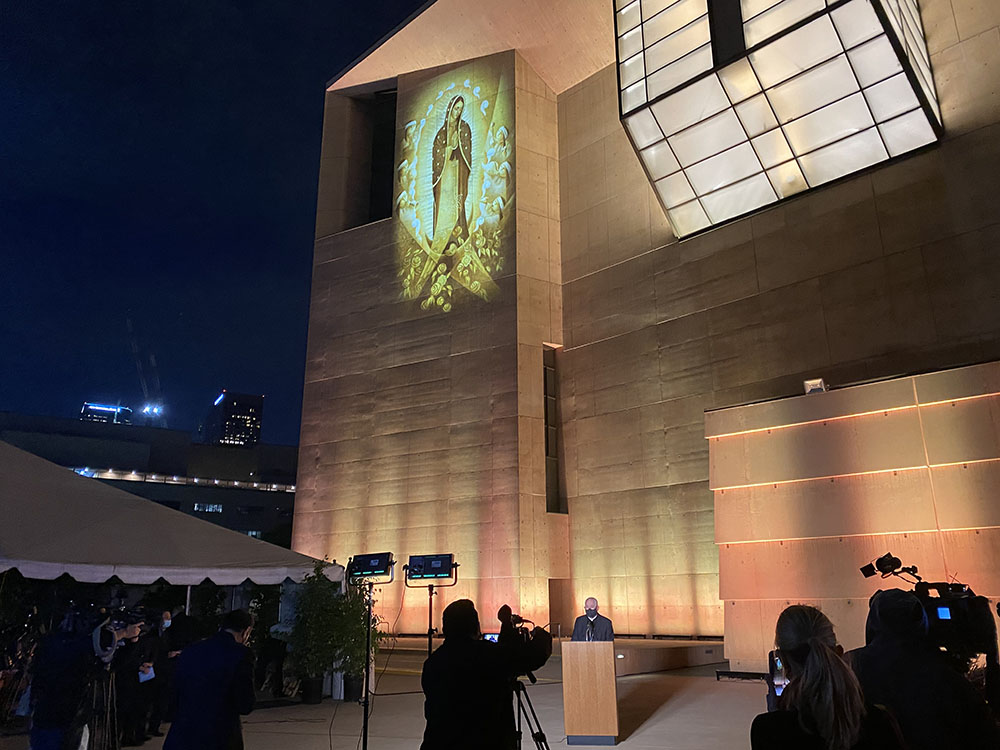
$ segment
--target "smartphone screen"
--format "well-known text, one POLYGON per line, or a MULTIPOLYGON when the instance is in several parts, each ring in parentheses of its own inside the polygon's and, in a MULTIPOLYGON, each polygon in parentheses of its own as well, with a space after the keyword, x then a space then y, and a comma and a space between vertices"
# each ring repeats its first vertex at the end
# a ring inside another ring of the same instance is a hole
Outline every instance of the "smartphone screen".
POLYGON ((769 654, 769 666, 770 680, 776 695, 780 696, 788 681, 782 661, 779 653, 772 650, 769 654))

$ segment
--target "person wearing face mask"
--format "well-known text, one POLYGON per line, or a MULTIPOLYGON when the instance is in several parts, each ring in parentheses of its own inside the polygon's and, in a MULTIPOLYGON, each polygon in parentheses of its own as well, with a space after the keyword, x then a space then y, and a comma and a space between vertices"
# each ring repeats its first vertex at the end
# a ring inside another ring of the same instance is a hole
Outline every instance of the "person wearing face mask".
POLYGON ((242 750, 243 744, 240 716, 248 714, 253 710, 255 699, 252 654, 246 643, 253 628, 253 618, 244 610, 235 610, 224 615, 221 628, 216 635, 187 647, 178 657, 172 699, 175 717, 163 746, 167 750, 242 750))
POLYGON ((159 625, 150 639, 155 645, 152 651, 154 672, 156 676, 152 683, 151 707, 149 712, 147 733, 152 736, 164 736, 160 726, 167 714, 170 694, 177 657, 179 653, 170 630, 173 623, 172 611, 166 610, 161 613, 159 625))
POLYGON ((576 619, 572 637, 572 641, 614 641, 614 636, 612 620, 599 614, 598 610, 599 606, 596 598, 590 597, 585 600, 585 614, 576 619))

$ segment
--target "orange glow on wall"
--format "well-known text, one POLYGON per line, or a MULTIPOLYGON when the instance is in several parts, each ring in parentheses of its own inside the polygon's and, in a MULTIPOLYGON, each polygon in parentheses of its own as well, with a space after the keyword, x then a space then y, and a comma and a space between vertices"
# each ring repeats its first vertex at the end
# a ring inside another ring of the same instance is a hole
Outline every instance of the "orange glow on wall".
POLYGON ((993 500, 1000 486, 1000 435, 991 416, 1000 406, 1000 395, 989 385, 1000 382, 1000 364, 992 363, 858 387, 724 410, 721 421, 759 425, 770 414, 784 414, 783 424, 709 435, 711 486, 715 494, 717 544, 720 552, 720 596, 725 602, 727 656, 737 669, 763 670, 777 613, 794 600, 818 605, 832 617, 845 648, 862 644, 868 597, 884 582, 861 579, 856 568, 888 550, 918 567, 928 580, 948 580, 954 575, 988 597, 1000 594, 1000 576, 994 563, 1000 547, 1000 509, 993 500), (872 410, 870 403, 881 391, 889 396, 912 392, 913 403, 872 410), (809 415, 835 405, 841 411, 816 420, 809 415), (935 398, 925 403, 918 401, 922 384, 935 398), (983 385, 981 393, 969 393, 970 383, 983 385), (718 481, 743 475, 753 481, 718 481), (876 453, 858 454, 859 444, 876 453), (865 464, 860 472, 842 469, 865 464), (869 408, 852 411, 854 402, 869 408))

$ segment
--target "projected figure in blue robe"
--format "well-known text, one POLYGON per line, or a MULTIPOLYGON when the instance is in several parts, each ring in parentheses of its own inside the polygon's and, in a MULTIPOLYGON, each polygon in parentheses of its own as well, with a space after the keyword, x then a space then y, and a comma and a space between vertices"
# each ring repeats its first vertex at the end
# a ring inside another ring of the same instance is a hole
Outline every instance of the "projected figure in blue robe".
POLYGON ((443 124, 435 136, 432 155, 433 205, 433 231, 432 249, 435 254, 447 253, 449 246, 461 246, 469 236, 468 221, 466 206, 473 160, 472 153, 472 134, 470 126, 462 117, 465 110, 465 99, 461 96, 454 96, 449 103, 443 124))

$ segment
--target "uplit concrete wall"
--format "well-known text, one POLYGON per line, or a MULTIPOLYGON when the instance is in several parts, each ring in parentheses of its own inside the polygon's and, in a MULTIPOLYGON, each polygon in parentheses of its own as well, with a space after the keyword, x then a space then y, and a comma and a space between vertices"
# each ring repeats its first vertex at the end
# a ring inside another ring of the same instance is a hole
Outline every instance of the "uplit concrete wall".
POLYGON ((549 579, 569 579, 568 516, 546 512, 546 476, 544 423, 543 344, 562 344, 563 319, 562 314, 557 111, 556 96, 519 54, 513 55, 515 64, 517 225, 516 255, 517 311, 518 477, 520 530, 521 608, 538 616, 532 618, 541 625, 553 619, 550 609, 549 579))
POLYGON ((959 580, 990 599, 1000 595, 1000 578, 996 563, 1000 550, 1000 505, 995 501, 1000 483, 1000 364, 995 362, 712 412, 705 416, 721 573, 721 595, 725 602, 726 653, 735 670, 765 671, 778 613, 790 603, 810 603, 830 615, 844 648, 862 647, 869 598, 878 588, 909 587, 903 581, 861 577, 858 567, 890 551, 929 581, 959 580))
MULTIPOLYGON (((495 301, 487 302, 466 295, 447 313, 421 310, 420 300, 401 300, 397 274, 397 238, 394 218, 342 232, 345 178, 351 174, 353 159, 363 159, 363 136, 342 134, 341 128, 356 126, 351 107, 330 94, 323 154, 346 162, 324 161, 320 182, 334 187, 320 195, 316 232, 338 231, 318 238, 315 248, 293 549, 346 564, 349 555, 392 550, 400 568, 411 554, 454 553, 460 566, 460 584, 435 596, 435 627, 440 627, 440 611, 455 598, 470 597, 477 603, 486 629, 503 602, 541 624, 548 621, 548 579, 569 577, 567 518, 545 512, 545 468, 542 444, 542 343, 560 340, 561 314, 555 96, 514 53, 504 53, 506 86, 514 88, 515 233, 495 301), (333 156, 340 147, 348 157, 333 156)), ((397 568, 398 582, 378 592, 378 609, 394 632, 416 633, 427 630, 427 598, 425 592, 405 589, 397 568)), ((399 77, 399 102, 437 74, 440 70, 399 77)))
MULTIPOLYGON (((927 152, 802 196, 754 216, 681 243, 674 241, 618 120, 613 65, 558 97, 565 352, 560 360, 572 569, 576 596, 597 595, 621 632, 722 634, 723 621, 704 410, 800 393, 803 378, 821 376, 834 385, 1000 358, 1000 202, 1000 5, 992 0, 926 0, 921 4, 947 133, 945 143, 927 152)), ((836 574, 853 578, 855 567, 836 574)))

